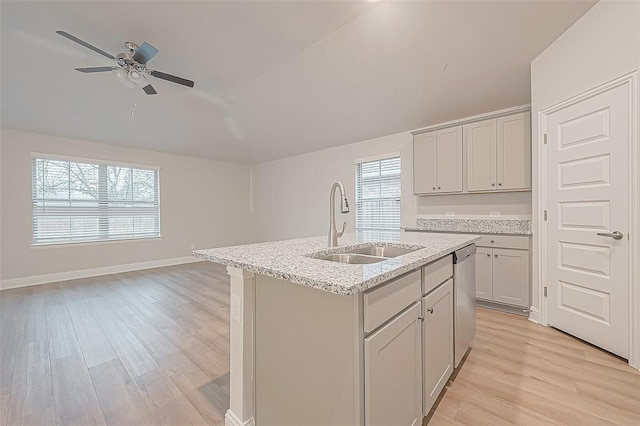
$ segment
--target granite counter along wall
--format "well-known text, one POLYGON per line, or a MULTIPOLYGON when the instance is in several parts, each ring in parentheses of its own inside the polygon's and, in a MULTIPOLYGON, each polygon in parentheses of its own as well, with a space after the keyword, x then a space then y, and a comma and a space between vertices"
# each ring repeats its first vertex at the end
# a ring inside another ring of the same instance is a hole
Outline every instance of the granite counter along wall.
POLYGON ((402 227, 406 231, 450 232, 460 233, 499 234, 520 235, 532 235, 531 220, 523 219, 504 219, 484 218, 480 219, 446 218, 422 218, 417 220, 416 226, 402 227))

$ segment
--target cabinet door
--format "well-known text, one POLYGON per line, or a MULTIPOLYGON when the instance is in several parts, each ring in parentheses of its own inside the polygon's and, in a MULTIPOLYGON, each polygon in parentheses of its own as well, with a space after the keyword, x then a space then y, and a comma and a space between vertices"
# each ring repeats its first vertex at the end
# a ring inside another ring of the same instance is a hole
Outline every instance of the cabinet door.
POLYGON ((436 132, 414 135, 414 194, 420 194, 437 193, 437 149, 436 132))
POLYGON ((403 313, 364 340, 365 370, 365 425, 407 425, 422 424, 422 375, 420 302, 417 302, 403 313))
POLYGON ((524 307, 529 307, 529 250, 501 249, 496 249, 493 249, 493 301, 524 307))
POLYGON ((494 190, 496 187, 496 119, 491 119, 465 125, 463 129, 465 144, 467 164, 467 191, 481 191, 494 190))
POLYGON ((423 340, 424 366, 424 388, 423 392, 424 404, 423 411, 427 414, 446 384, 454 369, 453 311, 454 307, 453 298, 453 280, 450 279, 435 290, 423 298, 424 335, 423 340))
POLYGON ((462 150, 463 145, 462 134, 462 127, 458 126, 441 130, 437 132, 437 188, 438 192, 462 192, 463 180, 463 174, 462 167, 463 163, 462 150))
POLYGON ((476 256, 476 297, 480 299, 491 300, 493 299, 493 254, 491 248, 481 247, 477 247, 476 256))
POLYGON ((530 116, 528 112, 497 118, 497 189, 529 189, 531 186, 531 143, 530 116))

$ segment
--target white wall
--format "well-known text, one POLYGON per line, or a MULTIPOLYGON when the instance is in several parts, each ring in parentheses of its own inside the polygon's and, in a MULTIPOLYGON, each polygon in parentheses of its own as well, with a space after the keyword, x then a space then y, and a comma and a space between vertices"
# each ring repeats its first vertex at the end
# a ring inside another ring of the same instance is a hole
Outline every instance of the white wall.
POLYGON ((250 226, 250 166, 241 165, 148 151, 3 129, 0 135, 1 162, 0 179, 2 214, 0 221, 0 279, 4 280, 88 269, 190 256, 192 241, 200 248, 246 243, 251 239, 250 226), (32 248, 31 152, 37 152, 159 166, 160 170, 161 210, 161 239, 69 245, 32 248))
POLYGON ((541 251, 538 247, 538 228, 539 212, 543 209, 538 199, 538 148, 541 142, 538 129, 539 114, 541 110, 640 68, 640 1, 600 1, 533 61, 531 65, 532 97, 532 118, 533 174, 532 179, 534 195, 533 205, 534 229, 533 310, 537 310, 540 304, 539 256, 541 251))
MULTIPOLYGON (((412 136, 408 131, 401 133, 265 163, 253 167, 253 219, 255 237, 260 241, 322 235, 328 233, 329 221, 329 194, 332 183, 337 180, 344 183, 350 202, 354 202, 355 170, 353 160, 397 152, 401 153, 402 185, 402 226, 415 225, 417 217, 430 216, 439 216, 452 211, 457 215, 470 216, 488 216, 490 212, 500 211, 502 215, 529 218, 531 214, 531 192, 517 193, 457 195, 419 197, 413 195, 413 165, 412 136)), ((355 228, 354 206, 352 206, 350 215, 337 214, 338 226, 345 218, 349 220, 348 232, 355 228)))

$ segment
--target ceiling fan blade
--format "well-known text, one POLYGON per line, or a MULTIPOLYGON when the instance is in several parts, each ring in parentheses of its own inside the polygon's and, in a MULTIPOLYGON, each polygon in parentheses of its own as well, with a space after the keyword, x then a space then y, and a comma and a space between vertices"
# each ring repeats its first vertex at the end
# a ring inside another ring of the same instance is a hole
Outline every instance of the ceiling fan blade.
POLYGON ((114 56, 88 43, 64 31, 58 30, 56 33, 87 48, 104 56, 110 59, 115 60, 114 56))
POLYGON ((118 68, 116 67, 86 67, 84 68, 75 68, 75 71, 76 70, 83 73, 88 73, 101 72, 112 71, 118 68))
POLYGON ((157 78, 158 78, 172 82, 190 87, 194 87, 194 82, 186 79, 168 74, 158 71, 152 70, 151 75, 157 78))
POLYGON ((148 95, 153 95, 157 94, 157 92, 153 87, 151 84, 149 84, 143 87, 143 91, 148 95))
POLYGON ((159 52, 158 49, 144 41, 143 43, 136 51, 133 56, 133 60, 141 64, 145 64, 155 56, 159 52))

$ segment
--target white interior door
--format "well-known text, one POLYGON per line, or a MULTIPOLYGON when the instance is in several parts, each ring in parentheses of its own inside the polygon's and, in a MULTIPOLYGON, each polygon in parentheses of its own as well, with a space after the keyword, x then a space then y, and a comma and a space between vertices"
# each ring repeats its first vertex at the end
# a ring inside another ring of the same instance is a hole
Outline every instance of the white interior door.
POLYGON ((548 320, 549 324, 625 358, 629 356, 629 185, 629 96, 626 86, 617 86, 551 113, 546 117, 547 149, 547 200, 548 218, 546 226, 547 244, 546 258, 548 295, 548 320), (619 232, 620 240, 611 236, 615 231, 619 232))

